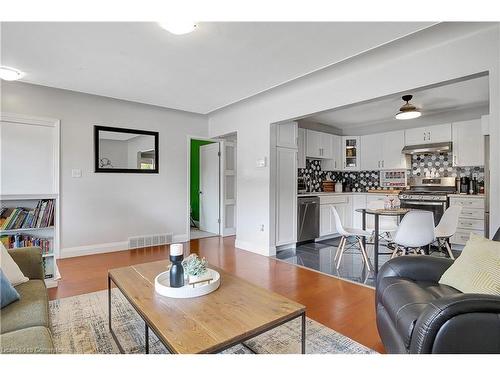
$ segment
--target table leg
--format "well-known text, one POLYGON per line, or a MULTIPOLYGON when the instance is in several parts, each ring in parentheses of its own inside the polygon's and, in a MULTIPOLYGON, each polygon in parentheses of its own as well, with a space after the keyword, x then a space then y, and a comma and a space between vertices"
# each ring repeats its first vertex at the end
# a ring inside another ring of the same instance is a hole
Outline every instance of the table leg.
MULTIPOLYGON (((363 210, 362 215, 362 229, 365 230, 366 230, 366 211, 363 210)), ((366 237, 364 236, 362 236, 362 242, 365 249, 366 249, 366 237)))
POLYGON ((302 324, 301 335, 301 354, 305 354, 306 352, 306 316, 305 312, 303 313, 302 314, 302 319, 301 326, 302 324))
POLYGON ((374 274, 376 279, 376 275, 377 277, 378 272, 379 242, 379 215, 374 215, 374 267, 374 274))
POLYGON ((145 353, 148 354, 149 354, 149 331, 147 323, 145 321, 145 353))
POLYGON ((110 331, 112 331, 111 322, 111 280, 108 274, 108 326, 110 331))

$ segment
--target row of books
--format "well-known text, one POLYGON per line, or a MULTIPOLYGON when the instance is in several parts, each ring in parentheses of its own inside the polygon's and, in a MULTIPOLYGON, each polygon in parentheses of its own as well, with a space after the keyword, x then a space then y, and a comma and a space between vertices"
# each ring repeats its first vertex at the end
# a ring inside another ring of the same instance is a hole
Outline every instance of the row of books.
POLYGON ((20 207, 14 208, 2 208, 0 211, 0 230, 13 230, 17 229, 40 228, 48 227, 53 225, 55 201, 51 199, 47 200, 40 200, 34 209, 20 207))
POLYGON ((0 236, 0 240, 4 245, 8 249, 13 249, 33 246, 38 247, 42 249, 42 254, 47 254, 51 253, 53 240, 52 238, 42 238, 33 236, 26 234, 17 234, 13 235, 4 235, 0 236))

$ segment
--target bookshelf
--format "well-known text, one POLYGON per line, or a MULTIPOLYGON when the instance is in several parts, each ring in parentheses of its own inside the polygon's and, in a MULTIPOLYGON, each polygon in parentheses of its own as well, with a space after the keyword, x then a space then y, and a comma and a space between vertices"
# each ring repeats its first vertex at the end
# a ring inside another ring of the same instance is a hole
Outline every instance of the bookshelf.
POLYGON ((51 276, 45 280, 47 287, 56 287, 60 276, 57 265, 57 261, 60 251, 60 207, 59 184, 60 126, 59 120, 28 115, 0 112, 0 131, 2 135, 0 148, 2 163, 0 167, 1 176, 0 183, 0 198, 1 208, 25 208, 27 212, 35 209, 40 201, 51 201, 53 205, 53 222, 46 222, 42 225, 28 225, 33 227, 20 228, 17 224, 14 229, 0 229, 0 235, 4 240, 17 238, 22 246, 33 238, 43 244, 43 260, 46 274, 51 276))
POLYGON ((52 287, 57 286, 57 281, 60 276, 58 271, 56 259, 59 253, 59 200, 57 195, 52 194, 48 195, 38 195, 34 197, 27 195, 23 197, 18 195, 0 195, 1 204, 1 208, 16 208, 21 207, 30 210, 35 209, 40 201, 53 201, 54 206, 53 219, 53 224, 45 227, 25 228, 21 228, 4 230, 0 229, 0 237, 5 239, 5 236, 13 237, 18 234, 27 237, 34 237, 38 239, 45 239, 51 242, 48 249, 46 248, 42 254, 44 265, 46 275, 50 276, 45 281, 48 287, 52 287))

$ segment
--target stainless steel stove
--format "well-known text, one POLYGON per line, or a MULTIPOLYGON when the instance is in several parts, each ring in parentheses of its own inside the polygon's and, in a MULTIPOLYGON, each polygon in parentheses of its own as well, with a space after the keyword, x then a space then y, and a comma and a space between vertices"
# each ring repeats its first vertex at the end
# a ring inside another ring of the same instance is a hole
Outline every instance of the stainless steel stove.
POLYGON ((401 207, 405 208, 420 209, 430 211, 434 213, 435 224, 437 225, 448 205, 448 194, 456 193, 455 178, 453 177, 427 178, 417 177, 412 177, 408 180, 410 189, 404 191, 399 194, 399 198, 401 202, 401 207))

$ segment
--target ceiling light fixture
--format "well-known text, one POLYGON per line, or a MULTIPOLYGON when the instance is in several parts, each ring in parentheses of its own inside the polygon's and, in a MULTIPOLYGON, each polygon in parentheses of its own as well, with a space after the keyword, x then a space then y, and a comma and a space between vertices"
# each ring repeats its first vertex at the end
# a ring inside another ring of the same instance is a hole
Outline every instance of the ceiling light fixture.
POLYGON ((417 107, 410 103, 409 104, 410 100, 414 97, 411 95, 404 95, 403 97, 402 95, 402 100, 407 102, 400 108, 400 112, 396 114, 395 118, 399 120, 405 120, 417 118, 421 116, 421 112, 417 109, 417 107))
POLYGON ((173 34, 178 35, 186 34, 194 31, 197 26, 195 22, 188 20, 170 20, 172 21, 160 22, 158 23, 160 27, 173 34))
POLYGON ((13 81, 17 80, 21 78, 26 74, 14 68, 9 67, 5 66, 0 66, 0 79, 8 81, 13 81))

